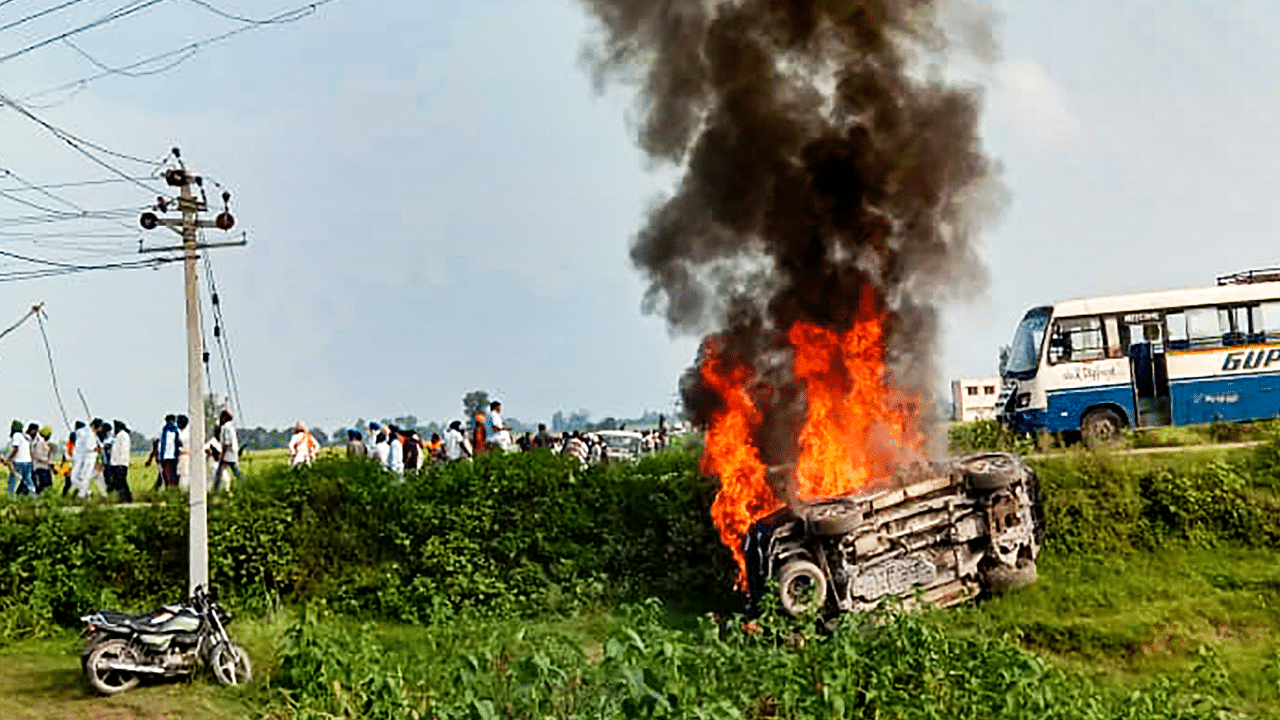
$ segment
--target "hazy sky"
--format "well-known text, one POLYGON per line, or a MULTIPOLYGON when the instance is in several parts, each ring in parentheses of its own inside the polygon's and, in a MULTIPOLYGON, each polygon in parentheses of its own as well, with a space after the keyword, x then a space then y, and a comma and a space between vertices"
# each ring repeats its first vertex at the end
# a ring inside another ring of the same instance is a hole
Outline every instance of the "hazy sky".
MULTIPOLYGON (((457 417, 463 392, 482 387, 505 399, 508 413, 529 422, 586 407, 597 417, 670 409, 678 375, 693 357, 695 340, 670 338, 660 320, 640 315, 641 282, 626 254, 647 207, 672 181, 670 172, 653 172, 632 145, 631 98, 618 88, 599 96, 578 59, 591 25, 572 0, 488 0, 477 2, 335 0, 297 23, 255 30, 208 47, 168 72, 142 77, 109 76, 72 93, 29 95, 100 71, 75 48, 115 68, 242 25, 186 0, 167 0, 127 18, 0 63, 0 93, 28 100, 41 118, 121 153, 152 158, 179 144, 190 167, 226 185, 249 247, 215 251, 213 258, 247 425, 279 426, 301 417, 331 429, 363 417, 415 414, 423 420, 457 417)), ((1053 299, 1213 283, 1215 274, 1275 264, 1280 130, 1275 129, 1280 8, 1267 3, 1082 1, 1073 3, 1004 3, 1001 8, 1002 60, 989 71, 984 133, 1011 193, 1004 220, 981 240, 992 278, 986 295, 947 311, 945 374, 988 374, 1022 311, 1053 299)), ((186 400, 181 266, 154 270, 108 271, 0 284, 0 326, 43 299, 64 399, 73 417, 83 414, 75 390, 82 388, 96 415, 122 418, 146 431, 186 400)), ((18 225, 11 219, 39 212, 12 197, 60 210, 141 207, 149 192, 129 183, 30 192, 6 170, 35 185, 114 177, 11 109, 0 109, 0 197, 0 251, 80 263, 137 259, 136 212, 119 219, 18 225)), ((40 334, 33 323, 0 340, 0 415, 53 421, 57 414, 40 334)), ((125 0, 91 0, 0 33, 0 57, 101 16, 125 0)), ((259 18, 293 6, 287 1, 213 0, 216 8, 259 18)), ((18 0, 0 7, 0 27, 57 3, 52 0, 18 0)), ((103 156, 126 173, 146 175, 140 163, 103 156)), ((176 236, 162 229, 144 235, 148 243, 171 244, 176 236)), ((0 274, 32 266, 0 257, 0 274)), ((226 387, 214 353, 212 386, 226 387)))

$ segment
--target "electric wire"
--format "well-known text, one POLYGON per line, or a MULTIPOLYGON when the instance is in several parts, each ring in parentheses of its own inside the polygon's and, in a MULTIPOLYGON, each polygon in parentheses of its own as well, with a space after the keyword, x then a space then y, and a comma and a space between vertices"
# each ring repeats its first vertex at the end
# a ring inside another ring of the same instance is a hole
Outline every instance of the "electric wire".
POLYGON ((313 15, 320 7, 337 0, 319 0, 283 12, 254 24, 246 24, 228 31, 209 36, 123 66, 111 66, 102 62, 77 46, 71 46, 102 72, 22 96, 21 101, 26 102, 65 91, 71 90, 70 95, 38 108, 44 109, 58 105, 76 95, 89 84, 105 77, 116 75, 128 77, 140 77, 162 73, 176 67, 197 54, 201 49, 224 41, 240 34, 272 25, 291 23, 313 15), (159 68, 139 70, 155 63, 177 57, 159 68))
POLYGON ((250 25, 270 25, 288 23, 298 18, 293 15, 304 16, 313 13, 317 5, 324 4, 324 1, 309 4, 295 10, 264 19, 253 19, 227 12, 203 0, 187 0, 222 18, 250 25))
POLYGON ((39 305, 35 305, 15 323, 0 333, 0 339, 1 339, 11 333, 28 320, 32 316, 38 312, 39 305))
POLYGON ((9 169, 5 168, 0 168, 0 173, 17 181, 30 190, 37 192, 42 195, 74 209, 83 212, 84 208, 62 197, 51 192, 47 189, 33 184, 26 180, 9 169))
POLYGON ((44 314, 43 308, 36 311, 37 322, 39 326, 45 349, 50 371, 52 384, 56 401, 63 421, 65 430, 70 433, 71 426, 60 392, 53 355, 44 324, 43 316, 44 314))
POLYGON ((20 49, 0 57, 0 64, 17 58, 53 43, 91 29, 102 26, 141 11, 167 0, 136 0, 117 9, 98 19, 20 49))
POLYGON ((151 186, 122 171, 88 151, 85 147, 92 147, 104 153, 146 164, 153 164, 149 161, 116 152, 81 139, 44 120, 4 93, 0 93, 0 104, 6 104, 28 119, 44 128, 48 131, 91 161, 115 175, 157 195, 164 195, 151 186))
POLYGON ((214 333, 215 343, 218 347, 223 369, 224 377, 230 401, 234 403, 236 418, 244 419, 229 340, 226 334, 225 320, 222 314, 220 297, 217 288, 210 259, 207 252, 203 258, 206 277, 206 281, 215 324, 214 333))
POLYGON ((85 0, 66 0, 62 4, 45 9, 14 21, 0 27, 0 32, 16 27, 32 20, 34 20, 57 11, 84 1, 85 0))

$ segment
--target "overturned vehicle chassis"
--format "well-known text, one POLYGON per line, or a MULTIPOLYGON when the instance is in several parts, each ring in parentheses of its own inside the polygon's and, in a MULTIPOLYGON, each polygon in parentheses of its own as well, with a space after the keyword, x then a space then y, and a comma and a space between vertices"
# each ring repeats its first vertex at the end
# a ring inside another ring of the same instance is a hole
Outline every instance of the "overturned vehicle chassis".
POLYGON ((757 608, 775 580, 782 610, 794 617, 814 613, 824 617, 873 609, 891 600, 909 608, 924 604, 950 606, 984 593, 998 593, 1036 581, 1036 561, 1043 538, 1043 515, 1036 475, 1019 456, 1005 453, 989 453, 963 457, 934 465, 921 477, 870 493, 831 497, 816 502, 783 507, 753 524, 744 542, 750 606, 757 608))

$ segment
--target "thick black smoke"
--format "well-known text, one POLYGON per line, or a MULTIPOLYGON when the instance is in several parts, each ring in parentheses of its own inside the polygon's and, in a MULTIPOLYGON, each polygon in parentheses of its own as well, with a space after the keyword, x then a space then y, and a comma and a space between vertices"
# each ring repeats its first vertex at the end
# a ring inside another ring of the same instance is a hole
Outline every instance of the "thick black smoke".
MULTIPOLYGON (((988 17, 954 0, 944 8, 929 0, 585 0, 604 29, 593 56, 600 77, 640 81, 640 147, 656 160, 682 166, 685 173, 676 193, 653 209, 630 254, 649 282, 644 309, 664 315, 673 332, 716 333, 721 350, 755 368, 767 426, 760 439, 768 462, 786 462, 802 422, 804 399, 790 374, 786 334, 794 321, 803 320, 840 330, 848 329, 865 299, 865 284, 874 286, 887 314, 889 375, 896 388, 927 391, 934 377, 939 301, 982 285, 986 274, 972 243, 980 221, 989 215, 1002 191, 978 138, 979 93, 940 80, 942 61, 963 51, 972 63, 990 57, 988 17)), ((684 384, 686 407, 695 420, 705 420, 719 399, 701 388, 693 371, 684 384)))

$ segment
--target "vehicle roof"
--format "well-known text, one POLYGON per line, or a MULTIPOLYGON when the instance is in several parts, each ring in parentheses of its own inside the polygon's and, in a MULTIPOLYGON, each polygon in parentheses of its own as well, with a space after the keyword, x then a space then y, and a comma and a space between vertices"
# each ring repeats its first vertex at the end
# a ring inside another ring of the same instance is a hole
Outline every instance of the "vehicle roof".
POLYGON ((618 437, 639 438, 643 438, 642 433, 631 431, 605 430, 594 431, 596 435, 618 437))
POLYGON ((1111 313, 1166 308, 1175 308, 1274 299, 1280 299, 1280 282, 1260 282, 1249 284, 1217 286, 1138 293, 1061 301, 1054 304, 1054 315, 1062 317, 1111 313))

